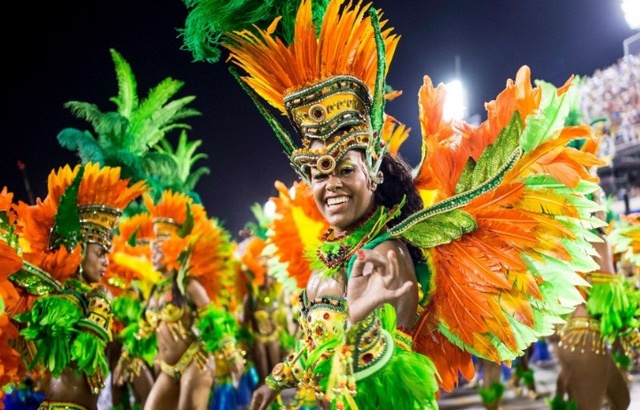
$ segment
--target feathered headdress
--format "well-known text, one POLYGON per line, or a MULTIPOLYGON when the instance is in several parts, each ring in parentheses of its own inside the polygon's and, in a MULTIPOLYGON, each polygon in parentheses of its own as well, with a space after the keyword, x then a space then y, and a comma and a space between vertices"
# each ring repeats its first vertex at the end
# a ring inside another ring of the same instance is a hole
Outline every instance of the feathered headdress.
POLYGON ((144 197, 145 204, 149 211, 154 227, 156 238, 162 238, 162 250, 167 269, 179 272, 178 285, 182 288, 184 276, 196 277, 204 286, 212 300, 220 304, 225 304, 221 300, 226 299, 228 295, 228 287, 232 280, 232 269, 230 265, 233 250, 230 235, 220 225, 217 220, 208 217, 206 211, 202 205, 194 203, 192 198, 185 194, 168 190, 162 193, 161 199, 155 205, 149 195, 144 197))
POLYGON ((149 195, 144 195, 143 200, 152 220, 155 238, 163 240, 162 249, 164 260, 167 265, 168 269, 179 269, 180 265, 178 258, 188 243, 187 237, 193 230, 196 219, 206 219, 206 212, 201 204, 194 204, 193 199, 187 195, 182 193, 169 190, 165 190, 162 194, 160 200, 154 203, 153 198, 149 195))
POLYGON ((142 181, 129 186, 129 180, 121 178, 119 168, 101 167, 93 162, 82 165, 77 165, 72 169, 68 164, 50 173, 48 180, 48 194, 44 200, 38 200, 34 206, 20 202, 17 207, 21 232, 21 246, 25 260, 49 273, 54 279, 63 282, 73 274, 81 262, 81 243, 97 243, 110 250, 113 230, 123 209, 146 190, 146 184, 142 181))
MULTIPOLYGON (((247 73, 241 77, 234 73, 247 93, 251 96, 276 133, 297 173, 304 179, 308 179, 307 168, 311 166, 329 174, 348 149, 364 149, 370 174, 376 182, 381 159, 386 149, 380 137, 384 114, 384 78, 399 39, 390 28, 382 30, 387 21, 379 21, 379 12, 359 3, 352 5, 341 0, 318 4, 303 0, 297 10, 290 43, 274 34, 282 16, 277 16, 266 29, 255 27, 220 34, 214 39, 230 51, 229 60, 247 73), (259 102, 257 95, 288 117, 301 140, 297 145, 284 128, 259 102), (322 141, 322 146, 311 146, 316 141, 322 141)), ((184 33, 186 47, 193 51, 196 58, 212 41, 211 28, 229 27, 220 22, 223 18, 210 1, 200 3, 191 10, 184 33)))

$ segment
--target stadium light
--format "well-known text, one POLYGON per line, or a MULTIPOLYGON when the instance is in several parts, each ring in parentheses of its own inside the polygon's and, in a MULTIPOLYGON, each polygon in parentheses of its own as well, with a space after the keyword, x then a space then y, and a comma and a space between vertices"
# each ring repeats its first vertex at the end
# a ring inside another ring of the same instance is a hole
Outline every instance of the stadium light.
POLYGON ((624 13, 627 23, 631 29, 640 29, 640 0, 622 0, 621 7, 624 13))
POLYGON ((463 120, 466 116, 466 97, 464 88, 462 82, 456 79, 445 84, 446 96, 443 112, 443 119, 448 120, 463 120))

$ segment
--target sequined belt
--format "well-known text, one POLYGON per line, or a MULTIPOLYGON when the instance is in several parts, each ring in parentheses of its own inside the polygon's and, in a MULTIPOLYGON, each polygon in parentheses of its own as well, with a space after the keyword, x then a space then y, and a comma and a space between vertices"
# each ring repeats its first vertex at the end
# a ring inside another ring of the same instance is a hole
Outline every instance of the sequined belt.
POLYGON ((606 343, 600 332, 600 322, 596 319, 585 317, 575 317, 568 320, 561 332, 558 347, 573 352, 577 350, 581 353, 584 353, 588 350, 596 354, 605 354, 608 352, 606 343))
POLYGON ((38 410, 88 410, 88 408, 82 405, 70 402, 62 402, 44 401, 39 405, 38 410))

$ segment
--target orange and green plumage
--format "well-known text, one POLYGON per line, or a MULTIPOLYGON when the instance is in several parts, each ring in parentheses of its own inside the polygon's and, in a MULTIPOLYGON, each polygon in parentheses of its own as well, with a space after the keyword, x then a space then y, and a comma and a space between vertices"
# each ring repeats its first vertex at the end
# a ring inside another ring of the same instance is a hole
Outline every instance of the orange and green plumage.
MULTIPOLYGON (((496 187, 473 197, 468 203, 460 208, 474 219, 475 229, 427 251, 433 275, 430 299, 414 333, 414 349, 425 353, 436 363, 444 390, 455 388, 459 371, 466 377, 472 376, 471 353, 496 362, 512 360, 541 335, 549 335, 563 313, 568 313, 581 299, 576 287, 581 281, 576 272, 587 271, 595 264, 586 249, 590 247, 581 234, 590 223, 590 211, 597 208, 583 197, 597 188, 596 181, 588 172, 588 168, 601 163, 592 152, 581 152, 566 145, 575 138, 593 138, 588 127, 564 127, 562 121, 562 91, 547 85, 531 86, 529 67, 523 67, 496 100, 486 104, 488 119, 478 127, 441 120, 444 88, 434 88, 427 77, 420 92, 423 139, 423 157, 416 181, 418 187, 428 192, 433 205, 459 193, 460 181, 470 157, 477 169, 492 158, 482 157, 496 146, 505 145, 501 132, 510 126, 515 113, 519 119, 516 144, 511 148, 523 151, 496 187)), ((486 175, 473 174, 477 186, 492 175, 490 163, 486 175)))
POLYGON ((129 180, 121 177, 119 168, 101 167, 93 162, 82 165, 77 165, 73 167, 66 165, 52 171, 48 178, 48 193, 44 200, 38 199, 35 205, 30 205, 23 202, 18 203, 17 209, 21 234, 20 242, 25 260, 39 267, 49 273, 52 277, 60 282, 64 282, 74 274, 81 261, 81 245, 69 250, 64 245, 51 250, 49 245, 51 230, 55 223, 61 199, 66 190, 73 182, 82 166, 83 175, 78 187, 77 206, 99 204, 122 210, 147 190, 144 180, 130 185, 129 180))
MULTIPOLYGON (((229 60, 244 70, 248 74, 242 77, 252 89, 274 107, 285 113, 283 102, 285 95, 309 85, 336 75, 351 75, 363 81, 368 87, 372 95, 375 87, 377 64, 377 57, 374 29, 366 13, 367 8, 359 1, 346 11, 341 11, 345 0, 330 1, 326 9, 323 22, 317 34, 311 0, 303 0, 295 20, 294 40, 290 45, 273 34, 280 19, 275 19, 267 29, 244 30, 227 33, 223 45, 230 53, 229 60)), ((385 29, 386 20, 382 20, 380 25, 386 50, 387 66, 391 62, 400 36, 391 33, 391 29, 385 29)))

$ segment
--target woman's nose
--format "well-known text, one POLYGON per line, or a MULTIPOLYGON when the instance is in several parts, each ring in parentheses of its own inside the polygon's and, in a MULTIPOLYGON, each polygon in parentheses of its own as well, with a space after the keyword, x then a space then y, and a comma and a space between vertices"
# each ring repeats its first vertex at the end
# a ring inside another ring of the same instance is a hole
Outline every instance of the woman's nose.
POLYGON ((341 186, 343 184, 342 183, 341 179, 334 174, 333 173, 328 175, 327 184, 327 186, 326 184, 328 190, 333 190, 341 186))

